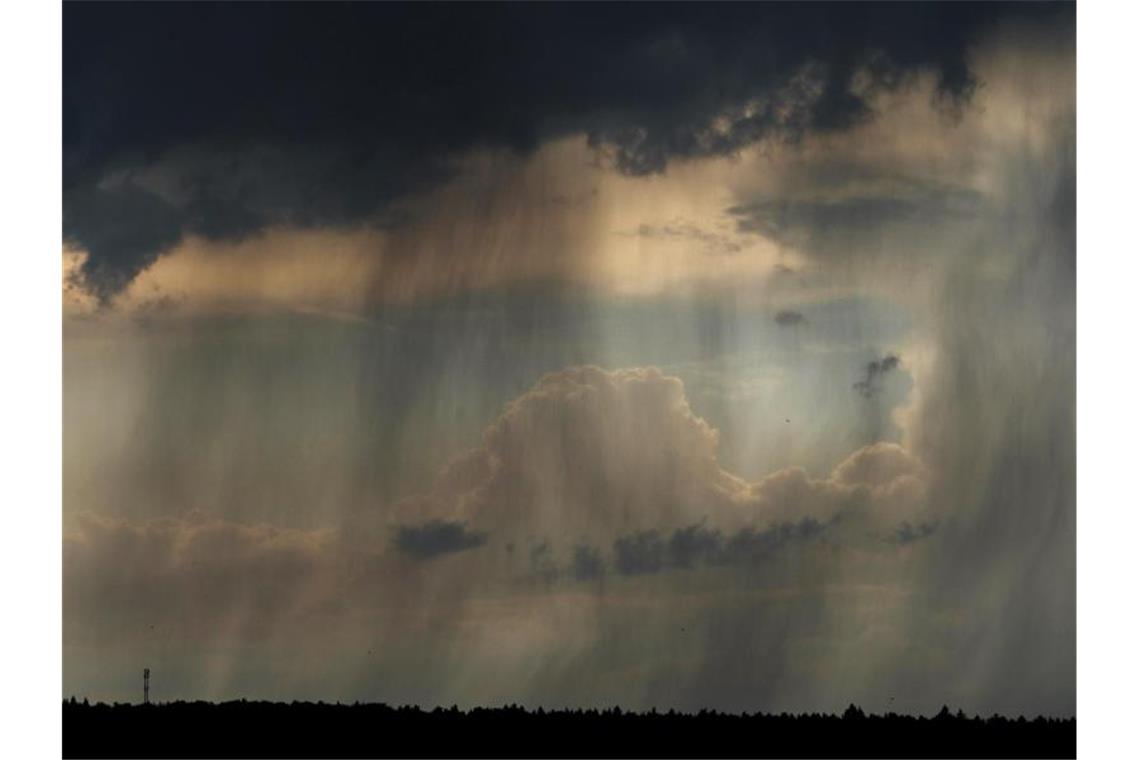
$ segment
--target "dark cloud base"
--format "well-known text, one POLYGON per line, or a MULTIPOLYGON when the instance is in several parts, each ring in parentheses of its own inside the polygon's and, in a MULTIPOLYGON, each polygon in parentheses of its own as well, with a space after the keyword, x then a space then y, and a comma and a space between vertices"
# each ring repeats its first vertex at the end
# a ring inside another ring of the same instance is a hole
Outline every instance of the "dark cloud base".
POLYGON ((874 117, 869 98, 876 92, 906 86, 918 71, 937 74, 937 107, 963 108, 980 83, 969 65, 969 48, 987 30, 1016 17, 1073 24, 1073 6, 1061 4, 588 4, 132 4, 68 3, 63 16, 63 240, 89 253, 77 281, 106 305, 159 256, 189 234, 224 240, 241 239, 274 224, 304 227, 402 223, 391 202, 450 175, 455 156, 487 146, 525 153, 554 137, 579 134, 615 169, 634 176, 663 172, 670 161, 732 154, 760 140, 796 141, 805 135, 845 130, 874 117))

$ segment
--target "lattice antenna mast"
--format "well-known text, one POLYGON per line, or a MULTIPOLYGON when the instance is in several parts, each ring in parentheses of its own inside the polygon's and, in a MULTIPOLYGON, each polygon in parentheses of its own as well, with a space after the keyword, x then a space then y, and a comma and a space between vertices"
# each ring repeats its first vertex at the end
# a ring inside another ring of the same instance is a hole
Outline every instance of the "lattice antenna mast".
POLYGON ((143 674, 144 686, 144 696, 143 705, 149 705, 149 682, 150 672, 149 668, 144 668, 143 674))

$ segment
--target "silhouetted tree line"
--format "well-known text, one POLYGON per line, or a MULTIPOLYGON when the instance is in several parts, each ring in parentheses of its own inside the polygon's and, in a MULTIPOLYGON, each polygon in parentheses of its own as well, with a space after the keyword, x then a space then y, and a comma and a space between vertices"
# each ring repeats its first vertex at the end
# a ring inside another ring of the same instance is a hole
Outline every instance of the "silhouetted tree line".
POLYGON ((475 709, 396 707, 380 704, 278 703, 240 700, 221 703, 183 701, 146 705, 77 702, 73 697, 63 705, 63 757, 734 757, 1016 757, 1071 758, 1076 756, 1076 719, 973 717, 944 708, 933 718, 895 714, 867 715, 853 704, 842 714, 730 714, 704 710, 691 715, 672 711, 626 712, 617 707, 600 710, 528 710, 516 705, 475 709))

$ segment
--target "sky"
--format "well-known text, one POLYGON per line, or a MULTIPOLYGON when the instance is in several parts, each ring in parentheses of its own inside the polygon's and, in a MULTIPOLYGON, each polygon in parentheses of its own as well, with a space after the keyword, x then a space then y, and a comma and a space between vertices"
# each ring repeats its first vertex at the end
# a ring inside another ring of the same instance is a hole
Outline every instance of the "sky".
POLYGON ((803 711, 935 711, 944 703, 978 714, 1075 715, 1075 368, 1076 173, 1075 6, 1064 4, 509 4, 66 4, 63 15, 63 690, 68 696, 137 701, 142 667, 151 668, 154 699, 380 700, 392 703, 803 711))

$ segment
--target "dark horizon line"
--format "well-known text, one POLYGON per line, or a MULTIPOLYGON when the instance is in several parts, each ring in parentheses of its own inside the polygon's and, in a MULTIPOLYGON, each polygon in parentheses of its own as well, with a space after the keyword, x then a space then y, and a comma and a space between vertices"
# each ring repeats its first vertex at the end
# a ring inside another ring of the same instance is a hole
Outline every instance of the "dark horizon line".
POLYGON ((532 708, 514 702, 497 705, 480 705, 462 709, 456 704, 425 707, 417 703, 394 704, 378 701, 275 700, 238 698, 214 701, 201 699, 191 700, 184 699, 144 702, 90 701, 85 697, 81 700, 73 695, 63 700, 63 707, 94 708, 153 708, 183 706, 225 707, 239 705, 267 707, 373 708, 396 712, 416 712, 428 715, 440 713, 470 715, 481 712, 520 712, 530 715, 585 715, 647 717, 793 718, 881 719, 994 721, 1023 722, 1076 722, 1076 716, 1055 716, 1040 714, 1030 717, 1023 713, 1015 715, 995 712, 986 717, 977 712, 968 714, 960 708, 953 710, 945 704, 934 714, 887 711, 879 713, 867 712, 852 702, 842 713, 825 711, 733 711, 705 708, 694 711, 653 707, 643 710, 624 709, 619 704, 603 707, 547 707, 542 705, 532 708))
POLYGON ((936 716, 868 715, 852 704, 841 714, 731 714, 705 710, 696 713, 626 712, 619 707, 564 710, 527 709, 517 705, 498 708, 445 708, 393 707, 380 703, 355 704, 255 702, 241 700, 221 703, 187 702, 106 705, 63 702, 63 757, 308 758, 318 757, 515 758, 531 757, 806 758, 845 757, 872 758, 1072 758, 1076 756, 1076 718, 968 717, 945 706, 936 716))

